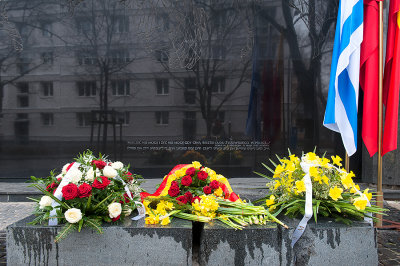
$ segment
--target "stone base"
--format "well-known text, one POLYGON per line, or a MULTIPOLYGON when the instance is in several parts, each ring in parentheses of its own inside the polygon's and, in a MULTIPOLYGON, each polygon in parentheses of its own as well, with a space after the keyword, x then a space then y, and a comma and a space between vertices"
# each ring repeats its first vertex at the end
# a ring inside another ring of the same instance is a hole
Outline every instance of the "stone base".
POLYGON ((299 221, 298 219, 291 220, 286 219, 285 223, 289 226, 289 229, 273 226, 248 227, 239 232, 222 226, 205 225, 200 244, 200 265, 316 265, 378 265, 378 260, 376 236, 376 230, 368 224, 355 221, 352 226, 348 226, 320 219, 316 225, 311 219, 305 232, 293 249, 290 247, 292 234, 299 221))
POLYGON ((59 243, 55 243, 54 239, 61 227, 33 226, 26 224, 34 218, 31 216, 7 227, 7 265, 69 265, 73 266, 82 265, 192 265, 192 223, 184 220, 173 219, 171 225, 163 227, 149 226, 144 224, 144 220, 134 221, 127 219, 120 226, 103 226, 104 234, 99 234, 89 229, 84 229, 79 233, 72 233, 59 243))

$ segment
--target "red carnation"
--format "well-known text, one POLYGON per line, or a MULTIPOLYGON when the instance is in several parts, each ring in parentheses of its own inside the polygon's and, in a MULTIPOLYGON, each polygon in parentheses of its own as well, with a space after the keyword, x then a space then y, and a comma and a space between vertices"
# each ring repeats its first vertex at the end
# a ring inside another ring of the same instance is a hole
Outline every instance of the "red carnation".
POLYGON ((168 194, 172 197, 177 197, 175 196, 179 195, 180 191, 178 186, 176 185, 171 185, 170 189, 168 190, 168 194))
POLYGON ((92 186, 95 188, 103 190, 104 189, 110 184, 110 180, 106 177, 104 176, 100 176, 101 180, 101 182, 97 179, 94 181, 92 186))
POLYGON ((49 184, 46 188, 47 191, 50 192, 54 189, 58 187, 58 184, 57 184, 53 182, 54 183, 49 184))
POLYGON ((118 217, 112 218, 112 221, 116 221, 120 219, 120 215, 116 216, 118 217))
POLYGON ((187 199, 188 202, 192 202, 193 196, 191 192, 189 191, 188 191, 184 194, 187 199))
POLYGON ((210 183, 210 187, 213 189, 218 189, 219 187, 219 182, 215 180, 214 180, 210 183))
POLYGON ((71 183, 62 188, 62 193, 65 200, 70 200, 76 198, 78 195, 78 188, 75 184, 71 183))
POLYGON ((190 186, 192 183, 192 177, 189 175, 187 175, 183 177, 181 181, 181 184, 184 186, 190 186))
POLYGON ((171 186, 175 186, 179 187, 179 185, 177 181, 172 181, 171 184, 171 186))
POLYGON ((199 196, 197 196, 193 198, 191 202, 192 202, 192 203, 196 201, 194 200, 198 200, 200 203, 201 199, 199 196))
POLYGON ((81 184, 78 188, 79 192, 79 198, 83 198, 88 197, 90 196, 92 191, 92 187, 88 184, 86 183, 81 184))
POLYGON ((204 171, 199 171, 197 174, 198 179, 201 180, 206 180, 208 176, 208 174, 204 171))
POLYGON ((193 167, 189 168, 186 170, 186 175, 188 175, 192 177, 195 175, 196 171, 197 170, 193 167))
POLYGON ((103 169, 107 164, 107 163, 101 160, 93 160, 91 163, 91 165, 95 165, 98 169, 103 169))
POLYGON ((187 197, 183 195, 178 197, 175 199, 181 203, 186 204, 188 201, 187 197))
POLYGON ((203 192, 207 195, 212 193, 212 191, 211 187, 207 186, 203 187, 203 192))

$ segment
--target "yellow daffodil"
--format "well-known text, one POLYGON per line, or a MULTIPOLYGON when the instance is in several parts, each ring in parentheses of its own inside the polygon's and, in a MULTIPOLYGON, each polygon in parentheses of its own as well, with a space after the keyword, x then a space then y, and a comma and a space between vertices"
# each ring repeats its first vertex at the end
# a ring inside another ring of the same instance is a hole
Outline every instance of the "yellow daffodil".
POLYGON ((350 193, 356 194, 358 189, 359 192, 360 188, 359 185, 353 184, 353 186, 351 188, 350 193))
POLYGON ((311 152, 310 152, 306 154, 305 159, 307 162, 312 163, 319 163, 319 158, 315 153, 311 152))
POLYGON ((290 176, 296 169, 296 167, 295 163, 291 162, 289 162, 286 167, 286 170, 290 172, 290 176))
POLYGON ((197 169, 200 169, 201 165, 202 166, 200 162, 196 161, 193 161, 192 164, 193 167, 197 169))
POLYGON ((274 190, 278 189, 281 185, 280 181, 276 180, 278 181, 275 181, 274 189, 276 189, 274 190))
POLYGON ((353 187, 354 181, 353 183, 352 176, 351 174, 344 173, 339 177, 341 178, 341 182, 346 189, 353 187))
POLYGON ((322 180, 325 184, 329 185, 329 179, 325 174, 323 177, 322 175, 322 180))
POLYGON ((306 189, 305 184, 303 180, 299 181, 296 181, 296 192, 299 193, 306 191, 306 189))
POLYGON ((220 187, 214 191, 214 195, 218 197, 221 197, 223 193, 223 189, 222 191, 221 187, 220 187))
POLYGON ((295 155, 293 154, 289 156, 290 160, 290 161, 295 162, 295 163, 299 161, 299 158, 295 155))
POLYGON ((275 196, 273 195, 271 195, 269 199, 266 200, 266 205, 269 206, 273 204, 274 204, 275 200, 275 196))
POLYGON ((320 163, 322 167, 330 168, 328 164, 329 164, 330 160, 327 158, 322 158, 320 163))
POLYGON ((277 166, 274 172, 274 176, 272 177, 276 178, 274 177, 279 177, 280 174, 284 171, 285 171, 285 168, 281 165, 277 165, 277 166))
POLYGON ((156 216, 150 213, 148 217, 145 218, 145 224, 158 224, 159 222, 159 217, 158 215, 156 216))
POLYGON ((318 175, 318 169, 315 167, 310 167, 309 170, 309 175, 312 177, 317 177, 318 175))
POLYGON ((369 201, 371 201, 372 197, 372 193, 369 193, 369 188, 368 188, 366 189, 365 189, 363 193, 366 197, 368 200, 369 201))
POLYGON ((329 196, 335 201, 337 201, 339 198, 342 199, 341 193, 342 195, 343 190, 342 188, 338 188, 336 185, 334 188, 330 188, 329 192, 329 196))
POLYGON ((338 156, 336 154, 335 158, 334 156, 331 156, 331 157, 333 164, 335 164, 340 167, 343 165, 341 163, 342 159, 338 156))
POLYGON ((163 218, 161 222, 161 225, 165 226, 166 225, 170 223, 170 220, 168 215, 167 217, 163 218))
POLYGON ((271 205, 269 208, 269 212, 271 212, 276 209, 276 205, 271 205))
POLYGON ((355 199, 354 200, 353 205, 359 210, 364 210, 367 205, 367 199, 363 197, 359 197, 355 199))
POLYGON ((319 175, 315 177, 314 180, 315 181, 320 183, 318 184, 322 184, 322 177, 323 176, 319 175))

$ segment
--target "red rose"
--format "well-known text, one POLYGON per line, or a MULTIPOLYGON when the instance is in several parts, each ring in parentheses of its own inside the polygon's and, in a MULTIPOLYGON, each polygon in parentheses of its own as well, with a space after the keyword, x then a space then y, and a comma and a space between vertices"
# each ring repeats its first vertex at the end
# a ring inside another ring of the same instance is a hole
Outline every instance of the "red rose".
POLYGON ((110 184, 110 180, 106 177, 104 176, 100 176, 101 180, 102 180, 101 182, 97 179, 93 182, 92 186, 95 188, 103 190, 104 189, 110 184))
POLYGON ((79 192, 79 198, 83 198, 88 197, 90 196, 92 191, 92 187, 88 184, 86 183, 81 184, 78 188, 79 192))
POLYGON ((196 171, 197 170, 193 167, 189 168, 186 170, 186 175, 188 175, 192 177, 195 175, 196 171))
POLYGON ((205 171, 199 171, 197 174, 197 176, 199 180, 203 180, 207 179, 208 175, 205 171))
POLYGON ((183 177, 181 181, 181 184, 184 186, 190 186, 192 183, 192 177, 189 175, 187 175, 183 177))
POLYGON ((106 162, 99 160, 93 160, 91 163, 91 165, 95 165, 98 169, 103 169, 107 164, 106 162))
POLYGON ((189 191, 188 190, 185 194, 185 198, 186 197, 188 202, 192 202, 193 196, 191 192, 189 191))
POLYGON ((192 203, 195 202, 196 198, 200 203, 201 199, 199 196, 197 196, 192 199, 192 203))
POLYGON ((212 193, 212 191, 211 187, 207 186, 203 187, 203 192, 207 195, 212 193))
POLYGON ((127 193, 126 193, 122 196, 124 197, 124 201, 125 203, 129 203, 130 201, 130 199, 127 193))
POLYGON ((63 196, 66 200, 70 200, 76 198, 78 195, 78 188, 75 184, 71 183, 62 188, 62 192, 63 196))
POLYGON ((218 189, 219 187, 219 182, 215 180, 214 180, 210 183, 210 187, 213 189, 218 189))
POLYGON ((187 200, 186 196, 183 195, 178 197, 175 199, 181 203, 186 204, 188 202, 188 198, 187 200))
POLYGON ((127 172, 126 175, 127 173, 127 178, 130 182, 131 181, 133 180, 133 176, 131 172, 127 172))
POLYGON ((118 217, 112 218, 112 221, 116 221, 120 219, 120 215, 116 216, 118 217))
POLYGON ((57 184, 53 182, 54 183, 49 184, 46 188, 47 191, 50 192, 54 189, 58 187, 58 184, 57 184))
POLYGON ((168 194, 172 197, 177 197, 175 196, 179 195, 180 191, 178 186, 174 186, 172 184, 169 190, 168 189, 168 194))

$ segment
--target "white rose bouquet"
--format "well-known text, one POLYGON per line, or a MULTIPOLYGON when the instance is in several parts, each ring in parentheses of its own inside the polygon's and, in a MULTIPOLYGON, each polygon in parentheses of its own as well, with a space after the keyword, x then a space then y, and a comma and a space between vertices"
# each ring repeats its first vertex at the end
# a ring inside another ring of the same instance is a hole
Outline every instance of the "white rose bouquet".
POLYGON ((117 222, 132 212, 136 208, 136 204, 140 201, 140 194, 143 190, 140 187, 140 183, 141 176, 133 174, 129 171, 129 165, 125 165, 121 162, 112 162, 105 156, 96 157, 89 150, 79 155, 75 162, 66 164, 58 175, 52 170, 50 176, 45 178, 30 177, 35 182, 31 186, 36 188, 45 194, 39 199, 31 199, 37 202, 34 213, 37 217, 30 224, 43 223, 49 221, 49 225, 64 224, 63 228, 56 237, 56 241, 59 241, 71 232, 75 230, 80 231, 83 226, 91 227, 100 233, 104 232, 101 227, 102 222, 117 222))

